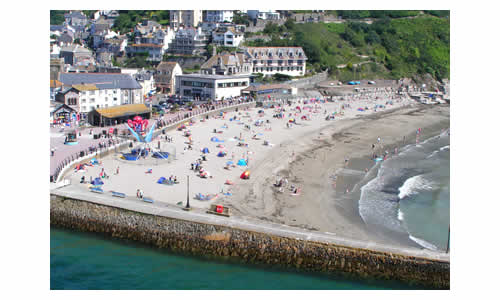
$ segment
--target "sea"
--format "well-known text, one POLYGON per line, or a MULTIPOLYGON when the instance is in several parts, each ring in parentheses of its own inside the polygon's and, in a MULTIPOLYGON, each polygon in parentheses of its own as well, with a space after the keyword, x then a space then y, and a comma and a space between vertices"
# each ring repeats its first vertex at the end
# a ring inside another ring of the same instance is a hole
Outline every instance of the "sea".
POLYGON ((51 227, 50 232, 50 290, 398 290, 419 289, 420 287, 398 282, 355 279, 338 276, 294 271, 282 267, 244 264, 220 258, 207 258, 185 255, 155 248, 135 242, 116 239, 93 233, 84 233, 51 227))
POLYGON ((362 186, 359 202, 359 211, 360 215, 369 228, 373 231, 384 236, 405 236, 419 247, 437 251, 446 251, 449 246, 450 192, 450 141, 449 130, 444 130, 439 135, 407 145, 395 155, 391 155, 389 159, 377 163, 374 177, 362 186))

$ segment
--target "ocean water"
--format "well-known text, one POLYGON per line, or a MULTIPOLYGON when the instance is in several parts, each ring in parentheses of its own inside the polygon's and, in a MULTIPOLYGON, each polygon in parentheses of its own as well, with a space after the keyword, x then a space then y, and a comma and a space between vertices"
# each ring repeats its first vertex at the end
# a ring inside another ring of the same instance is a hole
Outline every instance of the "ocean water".
POLYGON ((446 251, 448 243, 448 235, 450 212, 450 140, 447 130, 439 135, 430 138, 417 144, 407 145, 396 155, 385 161, 378 163, 378 174, 362 187, 359 202, 359 212, 366 224, 375 231, 402 236, 406 236, 412 241, 425 248, 440 251, 446 251))
POLYGON ((55 290, 177 290, 331 290, 345 290, 354 289, 358 290, 391 289, 416 289, 417 287, 390 281, 378 281, 356 280, 338 277, 291 271, 282 268, 248 265, 217 259, 211 259, 174 254, 162 249, 157 249, 132 242, 107 238, 96 234, 76 232, 60 229, 50 228, 50 289, 55 290))

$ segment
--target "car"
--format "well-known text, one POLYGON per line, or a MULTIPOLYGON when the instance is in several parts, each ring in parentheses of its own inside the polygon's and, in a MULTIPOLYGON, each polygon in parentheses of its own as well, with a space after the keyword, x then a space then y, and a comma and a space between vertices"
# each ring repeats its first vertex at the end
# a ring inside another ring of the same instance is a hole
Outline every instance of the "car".
POLYGON ((368 84, 376 84, 375 81, 368 81, 368 84))
POLYGON ((164 111, 163 110, 163 108, 159 105, 152 105, 152 108, 160 112, 164 111))

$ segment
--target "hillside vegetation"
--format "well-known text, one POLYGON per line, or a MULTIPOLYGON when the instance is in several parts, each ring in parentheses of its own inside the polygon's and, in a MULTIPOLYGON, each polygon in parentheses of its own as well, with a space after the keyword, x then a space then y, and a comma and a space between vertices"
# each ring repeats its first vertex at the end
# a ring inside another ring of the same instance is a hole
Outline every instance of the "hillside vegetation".
POLYGON ((417 75, 429 74, 438 80, 449 77, 450 26, 449 19, 427 15, 412 18, 380 19, 370 24, 361 22, 333 23, 311 23, 299 24, 288 21, 282 26, 269 23, 263 31, 273 38, 268 42, 257 40, 246 43, 250 46, 302 46, 308 57, 308 68, 317 71, 328 69, 332 77, 342 80, 370 78, 390 78, 413 77, 417 75))

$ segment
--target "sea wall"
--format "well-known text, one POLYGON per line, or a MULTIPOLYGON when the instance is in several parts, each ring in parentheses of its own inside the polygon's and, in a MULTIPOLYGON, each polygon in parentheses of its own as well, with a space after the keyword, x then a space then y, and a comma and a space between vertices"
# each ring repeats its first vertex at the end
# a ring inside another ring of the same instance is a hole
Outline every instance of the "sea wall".
POLYGON ((84 201, 51 195, 50 222, 53 226, 88 232, 97 232, 113 237, 137 241, 153 246, 187 254, 227 257, 231 257, 242 262, 279 265, 300 270, 347 275, 348 277, 396 280, 431 288, 449 289, 450 263, 382 252, 293 239, 221 226, 194 222, 140 213, 119 208, 96 204, 84 201))

